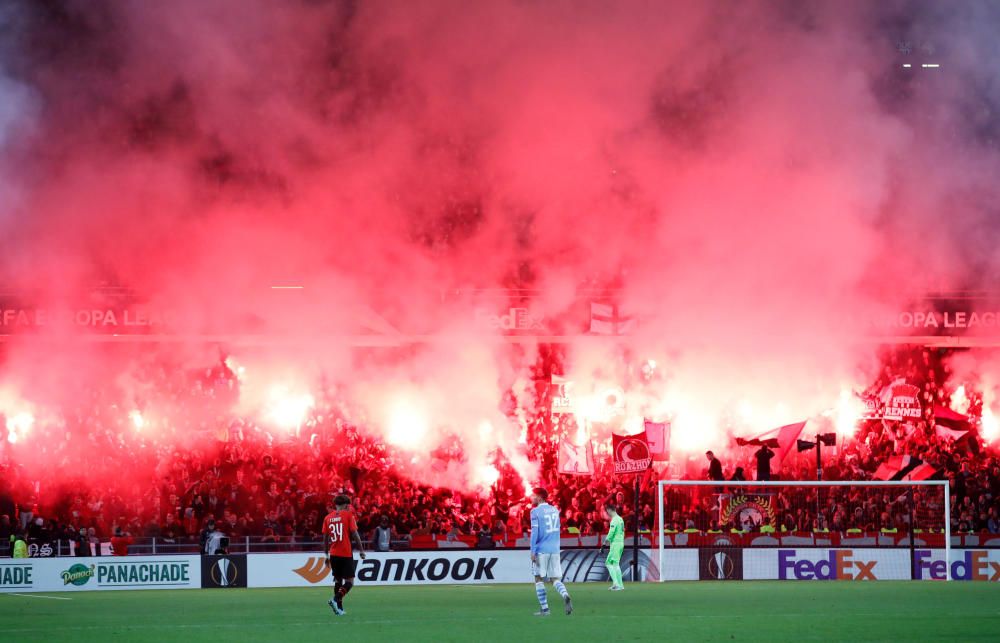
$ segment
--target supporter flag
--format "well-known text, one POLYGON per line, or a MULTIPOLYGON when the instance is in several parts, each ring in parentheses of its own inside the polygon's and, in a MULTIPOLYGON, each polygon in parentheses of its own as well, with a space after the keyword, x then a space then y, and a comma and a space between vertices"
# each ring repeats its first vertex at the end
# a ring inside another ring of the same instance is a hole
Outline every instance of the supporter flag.
POLYGON ((935 425, 936 433, 939 438, 947 440, 955 441, 959 440, 968 434, 968 430, 962 430, 954 429, 941 425, 935 425))
POLYGON ((970 421, 968 416, 958 413, 947 407, 940 405, 934 406, 935 424, 952 429, 967 430, 970 428, 970 421))
POLYGON ((589 439, 585 444, 579 445, 565 439, 560 442, 559 455, 559 473, 573 475, 591 475, 595 472, 593 445, 589 439))
POLYGON ((906 383, 905 379, 900 378, 884 388, 880 397, 883 404, 883 417, 888 420, 900 421, 906 418, 922 418, 922 411, 920 403, 920 388, 906 383))
POLYGON ((670 457, 669 449, 670 435, 670 423, 666 422, 654 422, 647 420, 645 422, 645 433, 652 461, 669 461, 670 457))
POLYGON ((569 414, 573 412, 572 395, 572 382, 563 377, 553 374, 551 378, 549 393, 551 404, 551 413, 556 414, 569 414))
POLYGON ((874 475, 874 479, 886 481, 894 480, 903 480, 905 476, 924 463, 918 458, 907 455, 897 455, 891 457, 885 462, 879 466, 874 475))
POLYGON ((792 447, 796 445, 797 441, 807 422, 804 421, 783 426, 777 429, 778 450, 777 454, 779 461, 783 461, 786 455, 792 447))
POLYGON ((615 474, 622 474, 643 473, 651 467, 652 460, 645 432, 627 436, 612 434, 613 440, 615 474))
POLYGON ((767 446, 768 448, 775 449, 780 447, 778 438, 761 439, 759 438, 747 439, 739 437, 735 439, 737 446, 743 447, 748 446, 767 446))
POLYGON ((767 446, 772 449, 776 450, 776 456, 780 462, 792 447, 796 445, 800 435, 808 421, 797 422, 767 431, 752 439, 736 438, 737 446, 767 446))
POLYGON ((907 474, 903 476, 902 480, 913 481, 919 481, 931 479, 938 474, 938 470, 934 466, 927 463, 922 463, 913 469, 907 474))
POLYGON ((622 314, 617 305, 600 303, 591 303, 591 315, 589 331, 591 334, 606 335, 626 335, 632 333, 635 329, 636 324, 634 318, 622 314))

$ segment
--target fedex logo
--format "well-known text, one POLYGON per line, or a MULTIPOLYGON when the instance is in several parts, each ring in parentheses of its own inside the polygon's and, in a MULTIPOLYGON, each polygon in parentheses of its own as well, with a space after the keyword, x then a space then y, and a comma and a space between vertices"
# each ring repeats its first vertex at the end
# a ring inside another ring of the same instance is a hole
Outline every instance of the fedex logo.
MULTIPOLYGON (((1000 582, 1000 562, 988 560, 990 552, 983 550, 965 550, 962 558, 951 562, 951 577, 955 580, 989 581, 1000 582)), ((916 580, 930 579, 937 580, 946 580, 946 563, 943 559, 943 552, 934 553, 930 550, 916 550, 915 554, 916 564, 916 580)))
POLYGON ((493 330, 514 331, 543 330, 542 319, 533 315, 527 308, 511 307, 506 314, 501 315, 495 314, 485 309, 477 309, 475 313, 477 322, 493 330))
POLYGON ((803 558, 797 558, 797 550, 779 550, 778 554, 779 572, 779 580, 877 580, 874 570, 877 564, 874 560, 866 561, 853 558, 853 551, 847 548, 839 550, 828 550, 827 558, 816 561, 803 558))

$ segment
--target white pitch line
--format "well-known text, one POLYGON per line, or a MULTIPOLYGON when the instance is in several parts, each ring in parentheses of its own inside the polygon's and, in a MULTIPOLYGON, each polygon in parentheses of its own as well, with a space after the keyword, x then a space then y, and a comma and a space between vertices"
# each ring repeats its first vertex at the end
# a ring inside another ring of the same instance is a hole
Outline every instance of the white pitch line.
POLYGON ((56 600, 63 600, 68 601, 73 600, 72 598, 64 597, 46 596, 33 594, 11 593, 10 592, 9 596, 18 596, 23 597, 43 599, 56 600))

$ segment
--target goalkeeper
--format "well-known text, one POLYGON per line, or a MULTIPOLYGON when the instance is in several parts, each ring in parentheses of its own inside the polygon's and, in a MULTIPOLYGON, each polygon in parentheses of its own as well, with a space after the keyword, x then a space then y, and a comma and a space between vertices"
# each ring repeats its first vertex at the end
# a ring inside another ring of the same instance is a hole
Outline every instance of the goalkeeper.
POLYGON ((615 591, 624 590, 620 562, 624 547, 624 522, 613 503, 608 503, 605 507, 605 512, 610 522, 609 530, 601 549, 602 553, 605 547, 609 547, 609 553, 606 560, 606 564, 612 583, 610 590, 615 591))

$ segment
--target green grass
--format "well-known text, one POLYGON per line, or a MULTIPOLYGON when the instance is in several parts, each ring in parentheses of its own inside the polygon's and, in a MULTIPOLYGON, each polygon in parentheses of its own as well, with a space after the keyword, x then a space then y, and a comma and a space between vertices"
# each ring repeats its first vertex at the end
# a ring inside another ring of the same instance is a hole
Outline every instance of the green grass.
POLYGON ((628 640, 715 641, 833 641, 998 640, 1000 633, 1000 587, 987 583, 953 582, 754 582, 705 582, 629 585, 626 592, 612 593, 602 584, 570 584, 577 611, 569 618, 561 612, 561 602, 553 602, 553 615, 543 620, 531 615, 538 607, 531 584, 495 586, 359 587, 347 599, 348 616, 335 617, 325 603, 331 590, 324 588, 285 589, 100 592, 22 596, 0 594, 0 630, 5 641, 277 641, 522 641, 601 641, 628 640), (71 600, 49 600, 37 596, 67 598, 71 600))

